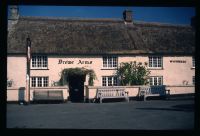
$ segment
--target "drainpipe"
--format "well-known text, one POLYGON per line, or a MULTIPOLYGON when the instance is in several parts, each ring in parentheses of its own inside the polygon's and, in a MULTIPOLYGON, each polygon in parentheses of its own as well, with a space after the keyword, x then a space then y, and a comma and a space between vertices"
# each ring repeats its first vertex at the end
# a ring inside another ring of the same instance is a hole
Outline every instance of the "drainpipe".
POLYGON ((29 35, 26 40, 27 54, 27 66, 26 81, 26 99, 25 100, 28 105, 30 102, 30 67, 31 53, 31 41, 29 37, 29 35))

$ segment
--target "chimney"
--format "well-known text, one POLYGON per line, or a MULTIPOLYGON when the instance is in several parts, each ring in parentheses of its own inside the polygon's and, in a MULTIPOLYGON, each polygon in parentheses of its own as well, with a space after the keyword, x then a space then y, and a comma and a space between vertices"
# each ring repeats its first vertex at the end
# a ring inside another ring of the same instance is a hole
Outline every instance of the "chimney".
POLYGON ((12 20, 18 20, 19 16, 19 10, 18 6, 10 6, 9 9, 9 14, 10 12, 9 19, 12 20))
POLYGON ((191 19, 191 26, 194 28, 196 28, 196 17, 194 15, 191 19))
POLYGON ((132 11, 130 10, 125 10, 123 13, 123 17, 125 22, 128 23, 132 23, 132 11))

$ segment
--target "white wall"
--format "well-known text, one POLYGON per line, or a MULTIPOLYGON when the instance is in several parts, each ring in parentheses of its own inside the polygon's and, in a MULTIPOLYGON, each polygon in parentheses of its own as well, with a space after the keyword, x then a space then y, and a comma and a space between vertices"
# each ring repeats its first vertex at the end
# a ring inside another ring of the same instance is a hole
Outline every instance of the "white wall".
MULTIPOLYGON (((63 69, 68 68, 73 68, 77 67, 81 68, 83 67, 89 69, 93 69, 95 72, 97 76, 97 80, 94 81, 94 86, 99 86, 103 85, 101 80, 102 76, 110 76, 115 74, 117 70, 107 70, 103 69, 103 61, 102 56, 86 56, 88 57, 80 56, 48 56, 48 69, 46 70, 31 70, 31 76, 48 76, 49 78, 49 86, 51 86, 52 82, 55 81, 59 81, 60 77, 60 73, 63 69), (74 61, 74 63, 72 64, 58 64, 61 59, 64 61, 74 61), (91 64, 81 64, 79 63, 80 59, 82 61, 91 61, 91 64)), ((163 59, 163 69, 156 70, 150 69, 151 73, 150 76, 163 76, 163 84, 166 85, 183 85, 184 80, 188 81, 188 84, 191 85, 192 83, 192 76, 195 76, 195 70, 192 66, 192 56, 182 56, 180 57, 176 56, 170 57, 172 56, 164 56, 163 59), (170 63, 170 60, 182 60, 187 62, 185 63, 170 63)), ((13 87, 18 88, 27 86, 26 85, 26 57, 24 56, 8 56, 7 59, 8 59, 7 68, 7 75, 8 79, 13 79, 14 83, 13 87)), ((140 62, 148 62, 148 56, 118 56, 118 63, 125 62, 135 61, 140 62)), ((10 90, 7 95, 16 95, 16 92, 11 94, 10 90)), ((87 81, 86 79, 85 85, 88 85, 87 81)), ((13 100, 14 98, 16 96, 13 96, 13 100)))
MULTIPOLYGON (((108 76, 116 74, 116 70, 106 70, 102 68, 103 61, 101 56, 80 57, 76 57, 71 56, 67 57, 49 57, 48 60, 48 69, 50 70, 32 70, 31 72, 31 76, 49 76, 50 85, 52 81, 57 81, 60 79, 60 75, 59 75, 62 70, 62 69, 67 68, 83 67, 89 69, 93 69, 95 72, 97 76, 97 80, 94 81, 94 85, 97 86, 101 86, 102 84, 102 76, 108 76), (74 63, 72 64, 58 64, 58 63, 61 58, 64 61, 74 61, 74 63), (79 60, 84 61, 92 61, 92 64, 78 64, 79 60)), ((183 85, 184 80, 188 81, 188 84, 192 84, 192 78, 195 74, 195 69, 192 69, 192 57, 183 56, 181 57, 163 57, 163 69, 149 69, 151 72, 150 76, 163 76, 163 84, 168 85, 183 85), (187 62, 185 63, 170 63, 170 60, 183 60, 187 62)), ((118 63, 125 62, 135 61, 140 62, 148 62, 148 56, 136 56, 138 57, 130 56, 120 56, 118 59, 118 63)))
POLYGON ((7 58, 7 76, 8 80, 13 80, 13 86, 11 87, 17 87, 15 88, 24 87, 26 86, 26 57, 24 56, 10 56, 8 57, 7 58))

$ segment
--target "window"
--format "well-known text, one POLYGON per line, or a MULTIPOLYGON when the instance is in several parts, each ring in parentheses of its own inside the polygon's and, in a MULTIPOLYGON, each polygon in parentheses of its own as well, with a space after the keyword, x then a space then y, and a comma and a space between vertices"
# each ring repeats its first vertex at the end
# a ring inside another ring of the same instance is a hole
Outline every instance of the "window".
POLYGON ((195 57, 192 57, 192 65, 194 69, 195 67, 195 57))
POLYGON ((106 77, 102 77, 102 86, 107 86, 107 78, 106 77))
POLYGON ((32 77, 31 80, 32 87, 36 87, 36 77, 32 77))
POLYGON ((194 86, 195 84, 195 76, 193 76, 193 80, 192 81, 194 86))
POLYGON ((108 86, 112 86, 113 85, 113 81, 112 83, 113 79, 112 81, 113 77, 109 77, 107 78, 108 80, 108 86))
POLYGON ((47 68, 47 56, 32 56, 32 68, 41 68, 39 69, 47 68))
POLYGON ((160 75, 159 77, 150 77, 149 81, 150 83, 150 85, 163 85, 163 79, 160 75))
POLYGON ((37 80, 38 80, 37 84, 38 82, 38 87, 42 87, 42 77, 38 77, 37 80))
POLYGON ((105 56, 107 57, 103 57, 103 67, 106 68, 116 68, 117 66, 118 61, 117 57, 109 56, 105 56))
POLYGON ((44 77, 43 80, 43 86, 46 87, 48 86, 48 77, 44 77))
POLYGON ((48 77, 31 77, 31 86, 34 87, 48 87, 49 79, 48 77))
POLYGON ((102 79, 102 86, 117 86, 117 77, 115 76, 103 76, 102 79))
POLYGON ((153 56, 149 57, 149 67, 155 67, 153 68, 162 67, 162 63, 163 65, 162 61, 162 57, 157 56, 155 57, 156 56, 151 57, 153 56))

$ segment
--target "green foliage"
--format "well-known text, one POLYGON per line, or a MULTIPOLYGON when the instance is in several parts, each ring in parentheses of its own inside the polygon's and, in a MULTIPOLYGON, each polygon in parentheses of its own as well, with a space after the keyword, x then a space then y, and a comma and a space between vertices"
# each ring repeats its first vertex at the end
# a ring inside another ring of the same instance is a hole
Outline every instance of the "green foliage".
POLYGON ((94 71, 93 70, 89 70, 84 68, 66 68, 68 69, 63 69, 61 72, 61 77, 58 83, 62 86, 68 84, 68 77, 71 76, 77 75, 84 76, 89 75, 89 79, 88 84, 91 86, 93 86, 94 82, 95 78, 96 80, 96 75, 94 71))
POLYGON ((128 62, 123 62, 120 64, 120 68, 117 70, 117 74, 120 80, 121 84, 121 85, 125 86, 123 85, 145 85, 149 82, 147 82, 147 78, 150 73, 150 72, 147 68, 147 63, 143 63, 145 64, 143 66, 141 62, 137 63, 136 62, 135 60, 134 62, 126 63, 128 62))

